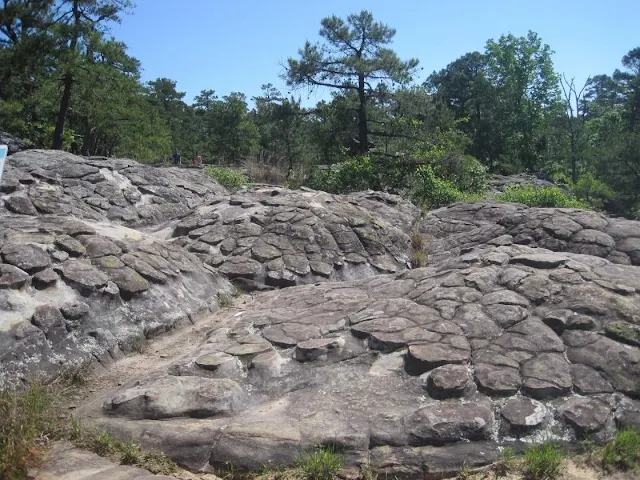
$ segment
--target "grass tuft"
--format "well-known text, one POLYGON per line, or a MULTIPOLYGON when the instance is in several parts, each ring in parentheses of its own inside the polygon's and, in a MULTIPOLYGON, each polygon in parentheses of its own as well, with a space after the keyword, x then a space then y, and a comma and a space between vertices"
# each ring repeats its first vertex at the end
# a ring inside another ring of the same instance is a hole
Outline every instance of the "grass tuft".
POLYGON ((544 443, 533 446, 525 452, 524 458, 526 478, 530 480, 554 480, 560 477, 562 469, 562 465, 564 458, 564 453, 560 446, 552 443, 544 443))
POLYGON ((336 448, 332 446, 319 446, 314 452, 303 452, 298 460, 298 465, 306 480, 331 480, 338 472, 342 468, 343 462, 343 458, 341 454, 337 452, 336 448))
POLYGON ((501 478, 506 477, 510 473, 514 471, 516 467, 516 461, 513 449, 509 447, 505 447, 501 453, 501 457, 492 467, 494 474, 495 478, 501 478))
POLYGON ((614 468, 625 470, 629 470, 637 467, 640 463, 640 432, 635 429, 630 428, 616 431, 616 437, 605 445, 602 456, 602 467, 606 470, 610 470, 614 468))
POLYGON ((422 250, 417 250, 412 253, 411 262, 412 269, 413 268, 418 268, 423 267, 426 265, 427 261, 427 257, 426 253, 422 250))
POLYGON ((232 306, 233 304, 233 296, 230 295, 225 293, 220 292, 219 294, 218 292, 218 303, 221 308, 227 308, 232 306))

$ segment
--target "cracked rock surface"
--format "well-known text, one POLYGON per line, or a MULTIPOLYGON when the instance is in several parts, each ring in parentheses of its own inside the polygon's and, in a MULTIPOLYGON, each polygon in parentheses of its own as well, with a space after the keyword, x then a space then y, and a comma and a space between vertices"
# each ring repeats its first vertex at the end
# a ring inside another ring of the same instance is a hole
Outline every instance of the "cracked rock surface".
POLYGON ((237 468, 253 470, 265 463, 294 464, 300 449, 331 443, 345 450, 349 463, 369 462, 374 469, 396 475, 421 477, 459 470, 461 457, 469 465, 482 465, 498 458, 500 445, 543 438, 571 442, 585 438, 608 439, 620 425, 640 424, 640 350, 633 340, 608 327, 624 322, 636 326, 640 321, 639 267, 614 264, 601 258, 516 245, 499 246, 483 244, 433 266, 355 281, 301 286, 257 294, 247 308, 232 315, 219 314, 216 326, 193 350, 168 367, 132 381, 82 407, 79 416, 128 438, 149 437, 180 463, 194 469, 221 468, 229 461, 237 468))

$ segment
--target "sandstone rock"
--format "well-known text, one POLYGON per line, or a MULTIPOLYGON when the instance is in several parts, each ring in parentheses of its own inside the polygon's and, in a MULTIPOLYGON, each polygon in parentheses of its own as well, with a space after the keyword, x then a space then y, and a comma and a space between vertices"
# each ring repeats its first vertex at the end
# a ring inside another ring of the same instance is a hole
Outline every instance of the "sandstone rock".
POLYGON ((582 435, 595 432, 603 428, 611 409, 603 403, 595 399, 582 397, 573 397, 558 408, 566 421, 571 425, 582 435))
POLYGON ((429 373, 423 384, 430 395, 434 398, 446 398, 462 396, 469 387, 471 382, 470 376, 466 366, 449 364, 436 368, 429 373))
POLYGON ((640 326, 628 322, 620 321, 612 322, 606 325, 605 329, 607 336, 624 343, 637 346, 640 346, 640 326))
POLYGON ((21 288, 26 282, 29 278, 28 274, 22 270, 12 265, 4 264, 0 264, 0 288, 10 288, 14 289, 21 288))
POLYGON ((433 408, 427 407, 421 408, 405 420, 414 444, 421 445, 440 445, 461 440, 478 440, 488 438, 494 421, 492 411, 483 404, 452 404, 443 403, 433 408))
POLYGON ((68 235, 61 235, 56 238, 55 242, 56 246, 67 253, 72 256, 81 256, 85 254, 86 248, 78 241, 72 237, 68 235))
POLYGON ((33 276, 32 283, 36 288, 41 289, 47 288, 55 284, 59 278, 58 274, 51 268, 47 268, 38 272, 33 276))
POLYGON ((2 246, 1 252, 4 262, 15 266, 29 273, 33 273, 45 269, 51 265, 51 261, 48 255, 42 249, 35 245, 29 244, 25 245, 11 244, 9 243, 2 246))
POLYGON ((512 397, 507 401, 501 411, 502 416, 508 421, 511 429, 516 432, 526 431, 540 426, 547 417, 547 412, 543 404, 525 397, 512 397))
POLYGON ((16 194, 5 200, 5 206, 9 211, 17 214, 26 215, 37 215, 38 213, 31 200, 27 196, 20 194, 16 194))

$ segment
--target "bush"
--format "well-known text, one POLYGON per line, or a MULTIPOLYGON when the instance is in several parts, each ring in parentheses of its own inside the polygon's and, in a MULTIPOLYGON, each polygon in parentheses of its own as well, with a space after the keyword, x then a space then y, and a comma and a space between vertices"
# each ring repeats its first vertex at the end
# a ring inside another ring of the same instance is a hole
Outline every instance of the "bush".
POLYGON ((303 453, 298 461, 298 465, 307 480, 331 480, 338 472, 342 468, 343 462, 342 454, 341 456, 334 447, 328 446, 321 446, 312 453, 303 453))
POLYGON ((318 172, 312 176, 309 182, 309 186, 314 189, 325 191, 329 193, 345 193, 370 189, 379 189, 377 183, 374 179, 375 174, 373 164, 369 156, 358 156, 349 159, 344 162, 332 165, 329 170, 318 172))
POLYGON ((205 173, 216 180, 223 186, 231 191, 236 191, 249 184, 248 178, 242 173, 235 169, 212 167, 205 169, 205 173))
POLYGON ((615 194, 611 188, 598 179, 591 173, 587 173, 580 178, 576 183, 571 186, 571 189, 576 198, 583 201, 587 204, 591 205, 593 208, 602 209, 605 201, 614 198, 615 194))
POLYGON ((552 480, 559 478, 562 468, 562 464, 564 456, 562 450, 558 445, 550 443, 545 443, 536 445, 527 450, 524 456, 525 464, 525 469, 527 476, 530 480, 552 480))
POLYGON ((483 165, 473 156, 455 153, 442 157, 434 163, 434 173, 439 177, 452 183, 460 191, 466 193, 483 193, 487 188, 487 182, 486 167, 483 165))
POLYGON ((640 461, 640 432, 634 429, 624 429, 617 432, 614 439, 607 443, 603 452, 602 462, 603 468, 608 469, 612 467, 628 470, 636 467, 640 461))
POLYGON ((435 174, 431 166, 427 165, 421 165, 417 170, 413 178, 410 196, 413 201, 429 209, 439 208, 464 199, 464 195, 449 181, 439 178, 435 174))
POLYGON ((557 187, 537 187, 533 185, 518 185, 516 186, 508 186, 505 190, 503 194, 497 196, 497 199, 502 202, 519 203, 532 207, 578 208, 583 209, 589 208, 584 203, 564 193, 557 187))
POLYGON ((56 423, 51 394, 47 387, 38 383, 32 383, 23 391, 6 391, 0 392, 0 478, 15 479, 25 478, 28 467, 38 459, 38 439, 42 436, 54 431, 56 423))

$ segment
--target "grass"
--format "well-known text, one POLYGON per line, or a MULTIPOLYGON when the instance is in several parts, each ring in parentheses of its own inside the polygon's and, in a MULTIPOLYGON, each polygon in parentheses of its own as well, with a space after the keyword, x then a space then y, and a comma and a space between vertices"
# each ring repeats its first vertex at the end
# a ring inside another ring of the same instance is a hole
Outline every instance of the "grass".
POLYGON ((588 209, 587 205, 569 194, 566 194, 556 186, 546 187, 537 187, 533 185, 523 184, 524 185, 508 186, 502 194, 498 195, 496 199, 501 202, 520 203, 532 207, 576 208, 583 209, 588 209))
POLYGON ((343 456, 332 446, 320 446, 312 452, 303 452, 297 462, 298 466, 303 474, 303 478, 307 480, 331 480, 338 472, 342 468, 343 462, 343 456))
POLYGON ((412 253, 411 262, 412 269, 413 268, 418 268, 423 267, 426 265, 427 261, 427 256, 425 252, 421 250, 417 250, 412 253))
POLYGON ((236 191, 244 187, 249 185, 249 179, 237 169, 214 167, 205 168, 205 174, 213 178, 230 191, 236 191))
POLYGON ((494 474, 495 478, 501 478, 505 477, 516 469, 516 461, 513 449, 509 447, 505 447, 501 453, 501 457, 492 467, 494 474))
POLYGON ((140 354, 144 353, 147 347, 148 340, 144 334, 140 333, 131 339, 130 348, 131 352, 134 352, 140 354))
POLYGON ((640 463, 640 432, 635 429, 628 428, 620 430, 616 433, 615 438, 606 444, 603 450, 602 457, 602 467, 608 471, 615 468, 625 470, 629 470, 637 467, 640 463))
POLYGON ((56 421, 50 390, 43 384, 34 382, 25 389, 0 392, 0 478, 15 479, 21 479, 26 478, 27 469, 32 466, 37 465, 40 459, 40 445, 55 431, 56 421))
POLYGON ((565 456, 563 451, 558 445, 551 443, 543 443, 533 446, 525 452, 524 459, 524 466, 526 477, 531 480, 554 480, 560 477, 563 461, 565 456))
POLYGON ((412 248, 411 267, 414 268, 419 268, 425 266, 427 263, 428 256, 427 253, 427 246, 421 233, 417 230, 413 230, 410 236, 410 239, 412 248))
POLYGON ((221 308, 227 308, 232 306, 233 304, 233 296, 225 293, 219 292, 218 295, 218 303, 221 308))
POLYGON ((0 391, 0 479, 21 480, 27 478, 28 469, 40 465, 48 444, 55 440, 68 440, 78 447, 91 451, 101 456, 107 456, 123 464, 138 466, 157 474, 169 475, 177 470, 177 465, 163 454, 155 451, 143 452, 132 441, 122 442, 103 429, 92 431, 84 428, 78 420, 70 416, 63 406, 67 395, 76 393, 87 382, 88 368, 85 364, 67 371, 48 384, 34 380, 24 387, 10 390, 0 391))

